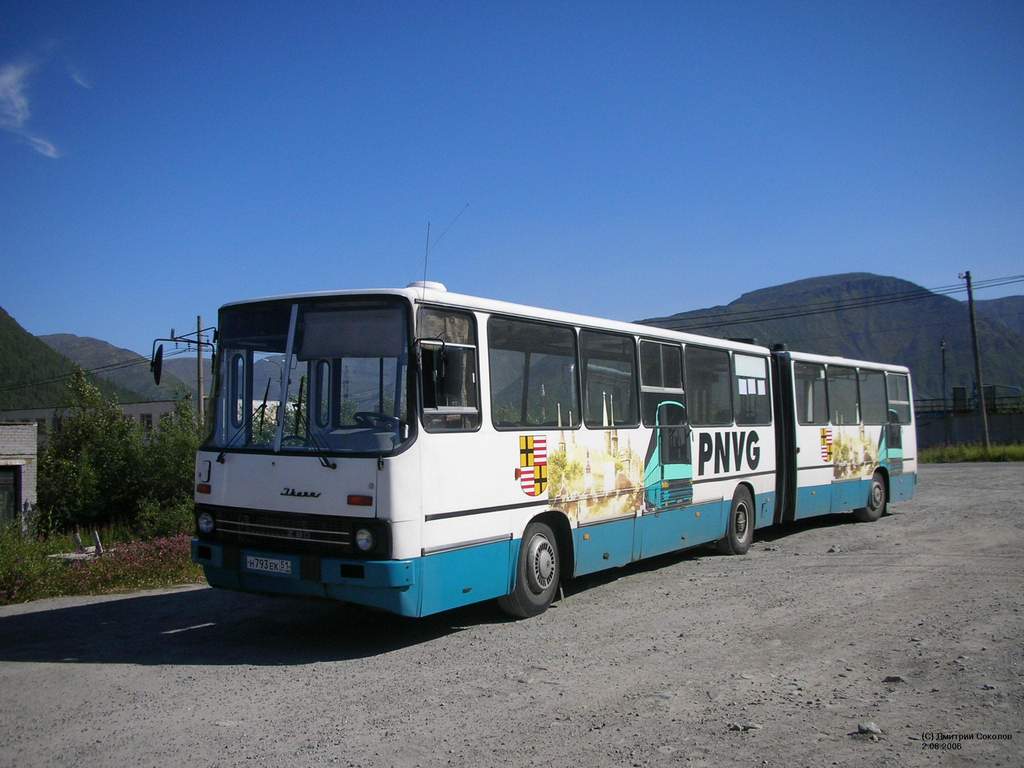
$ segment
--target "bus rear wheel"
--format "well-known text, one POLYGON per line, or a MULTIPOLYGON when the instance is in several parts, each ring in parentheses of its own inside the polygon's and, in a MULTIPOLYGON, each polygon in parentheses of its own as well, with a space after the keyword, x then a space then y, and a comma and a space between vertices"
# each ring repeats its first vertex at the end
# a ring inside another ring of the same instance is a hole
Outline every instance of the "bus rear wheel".
POLYGON ((498 600, 499 607, 506 613, 515 618, 527 618, 544 612, 552 602, 560 581, 560 558, 555 535, 549 526, 540 522, 531 522, 524 531, 517 564, 515 586, 512 593, 498 600))
POLYGON ((876 471, 872 477, 867 506, 854 510, 853 515, 858 522, 872 522, 877 520, 884 514, 887 502, 884 479, 881 473, 876 471))
POLYGON ((731 555, 744 555, 749 549, 752 542, 755 522, 754 513, 754 505, 749 490, 745 487, 741 486, 735 491, 730 510, 726 534, 718 543, 718 548, 721 553, 731 555))

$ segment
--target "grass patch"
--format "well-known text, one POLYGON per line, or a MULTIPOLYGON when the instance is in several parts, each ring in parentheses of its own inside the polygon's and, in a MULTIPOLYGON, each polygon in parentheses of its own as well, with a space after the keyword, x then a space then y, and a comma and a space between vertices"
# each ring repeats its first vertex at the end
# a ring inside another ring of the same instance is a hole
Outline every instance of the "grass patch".
POLYGON ((919 461, 923 463, 982 462, 993 462, 1024 461, 1024 444, 1005 444, 993 445, 987 452, 983 445, 975 444, 960 445, 929 448, 919 452, 918 457, 919 461))
POLYGON ((203 578, 202 569, 190 561, 190 535, 182 534, 143 541, 118 541, 101 557, 88 560, 70 562, 49 558, 50 554, 75 551, 71 537, 53 536, 43 539, 22 536, 16 527, 10 526, 0 531, 0 605, 56 596, 94 594, 100 594, 201 582, 203 578))

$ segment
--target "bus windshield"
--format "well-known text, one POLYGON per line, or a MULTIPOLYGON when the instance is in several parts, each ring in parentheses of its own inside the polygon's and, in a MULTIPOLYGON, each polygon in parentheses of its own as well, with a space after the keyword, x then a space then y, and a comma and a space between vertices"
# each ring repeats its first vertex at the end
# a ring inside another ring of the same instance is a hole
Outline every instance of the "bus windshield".
POLYGON ((408 309, 403 299, 388 297, 331 298, 238 305, 221 310, 219 325, 218 380, 214 425, 208 447, 229 450, 288 452, 381 454, 395 451, 410 435, 408 396, 408 309))

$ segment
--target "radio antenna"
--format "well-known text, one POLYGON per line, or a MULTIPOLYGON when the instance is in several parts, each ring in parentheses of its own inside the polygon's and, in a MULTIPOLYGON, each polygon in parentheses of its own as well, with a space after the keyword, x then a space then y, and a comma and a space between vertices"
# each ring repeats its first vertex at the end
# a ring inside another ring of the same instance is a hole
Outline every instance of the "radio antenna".
POLYGON ((428 219, 426 231, 426 238, 424 258, 423 281, 421 288, 421 300, 425 298, 425 294, 427 271, 427 267, 430 243, 430 222, 428 219))
POLYGON ((432 244, 430 241, 430 223, 428 220, 427 227, 426 242, 424 260, 423 289, 425 297, 425 285, 427 277, 427 264, 429 253, 431 246, 436 247, 445 236, 448 233, 469 207, 468 201, 459 212, 437 238, 432 244))

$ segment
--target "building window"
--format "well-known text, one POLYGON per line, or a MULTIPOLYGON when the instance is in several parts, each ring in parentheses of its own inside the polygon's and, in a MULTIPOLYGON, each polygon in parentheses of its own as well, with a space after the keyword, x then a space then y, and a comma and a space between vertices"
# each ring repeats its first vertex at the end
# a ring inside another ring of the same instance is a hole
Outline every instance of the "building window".
POLYGON ((576 333, 569 327, 492 316, 487 325, 492 418, 494 426, 498 429, 549 428, 576 428, 580 422, 576 360, 576 333))

